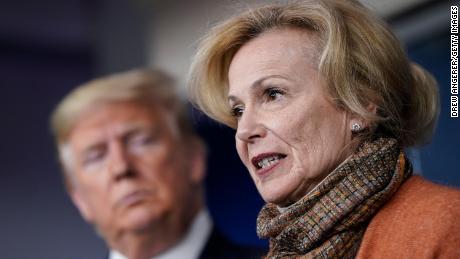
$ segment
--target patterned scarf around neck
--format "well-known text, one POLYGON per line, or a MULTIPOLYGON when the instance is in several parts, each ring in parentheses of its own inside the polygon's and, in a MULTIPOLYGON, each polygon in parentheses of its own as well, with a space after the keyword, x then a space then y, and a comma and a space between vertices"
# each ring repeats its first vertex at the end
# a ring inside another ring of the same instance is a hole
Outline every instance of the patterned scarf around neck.
POLYGON ((281 212, 275 204, 267 204, 261 209, 257 221, 257 232, 260 238, 269 238, 270 248, 267 258, 354 258, 359 248, 361 240, 368 223, 373 216, 396 191, 399 187, 413 172, 409 161, 405 156, 396 140, 391 138, 379 138, 373 141, 363 143, 352 156, 339 166, 306 196, 281 212))

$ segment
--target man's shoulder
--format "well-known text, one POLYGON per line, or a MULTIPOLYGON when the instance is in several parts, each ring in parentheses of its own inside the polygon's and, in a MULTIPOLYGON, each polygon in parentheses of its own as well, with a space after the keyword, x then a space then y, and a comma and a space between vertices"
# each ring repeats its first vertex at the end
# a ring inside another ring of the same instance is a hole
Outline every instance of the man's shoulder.
POLYGON ((200 259, 212 259, 216 258, 229 259, 237 259, 235 258, 250 259, 261 258, 264 254, 264 249, 258 247, 243 245, 239 245, 233 242, 226 237, 217 229, 213 228, 212 232, 200 257, 200 259))

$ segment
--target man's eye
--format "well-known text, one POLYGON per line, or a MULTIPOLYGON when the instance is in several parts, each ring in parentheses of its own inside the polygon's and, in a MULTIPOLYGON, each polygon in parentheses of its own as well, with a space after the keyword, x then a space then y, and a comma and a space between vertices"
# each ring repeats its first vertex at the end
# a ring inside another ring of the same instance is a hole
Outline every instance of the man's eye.
POLYGON ((101 150, 92 150, 88 152, 87 152, 84 157, 84 161, 83 161, 85 165, 87 165, 95 163, 102 160, 104 156, 104 152, 101 150))
POLYGON ((150 144, 153 140, 153 137, 150 135, 136 135, 138 136, 134 136, 130 139, 129 140, 129 145, 132 146, 142 146, 150 144))
POLYGON ((278 89, 274 88, 267 88, 264 92, 265 97, 266 95, 267 100, 269 100, 271 101, 279 99, 284 93, 284 92, 278 89))
POLYGON ((244 109, 242 107, 236 106, 238 107, 233 107, 231 110, 231 115, 234 117, 238 118, 242 116, 244 109))

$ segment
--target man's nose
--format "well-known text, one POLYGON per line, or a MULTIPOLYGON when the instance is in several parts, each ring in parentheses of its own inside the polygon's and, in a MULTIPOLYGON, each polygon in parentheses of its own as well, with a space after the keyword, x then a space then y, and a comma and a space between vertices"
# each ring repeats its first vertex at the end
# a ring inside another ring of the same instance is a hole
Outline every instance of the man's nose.
POLYGON ((131 166, 130 158, 125 149, 121 143, 114 143, 110 148, 110 158, 108 168, 109 171, 114 180, 119 180, 123 178, 131 176, 133 173, 131 166))
POLYGON ((242 141, 247 142, 253 142, 259 138, 263 138, 266 134, 266 130, 262 123, 262 119, 254 110, 246 109, 240 118, 237 126, 236 137, 242 141))

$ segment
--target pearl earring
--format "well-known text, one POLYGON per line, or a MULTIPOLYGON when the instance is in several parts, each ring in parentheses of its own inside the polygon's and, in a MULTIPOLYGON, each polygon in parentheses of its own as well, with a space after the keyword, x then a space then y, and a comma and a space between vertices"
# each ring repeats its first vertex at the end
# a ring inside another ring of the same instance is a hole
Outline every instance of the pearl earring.
POLYGON ((352 132, 355 133, 359 132, 361 129, 361 125, 357 123, 353 123, 351 129, 352 132))

